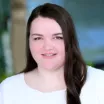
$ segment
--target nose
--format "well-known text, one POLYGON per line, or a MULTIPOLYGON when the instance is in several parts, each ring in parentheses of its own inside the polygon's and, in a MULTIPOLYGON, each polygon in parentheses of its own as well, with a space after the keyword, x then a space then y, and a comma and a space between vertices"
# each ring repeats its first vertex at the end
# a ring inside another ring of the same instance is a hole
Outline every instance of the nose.
POLYGON ((51 40, 47 39, 45 40, 44 41, 43 48, 46 50, 52 50, 54 46, 53 47, 53 42, 51 40))

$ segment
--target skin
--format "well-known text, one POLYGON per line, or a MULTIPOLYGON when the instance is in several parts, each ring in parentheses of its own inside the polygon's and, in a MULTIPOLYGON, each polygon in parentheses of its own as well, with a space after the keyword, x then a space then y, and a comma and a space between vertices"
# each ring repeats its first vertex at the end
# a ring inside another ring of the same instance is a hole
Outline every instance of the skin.
POLYGON ((64 63, 65 53, 65 49, 63 37, 62 30, 58 23, 54 20, 49 18, 45 18, 40 16, 38 17, 32 21, 30 30, 29 45, 30 49, 33 59, 37 62, 38 66, 35 70, 26 74, 25 75, 25 80, 27 84, 28 85, 32 88, 37 89, 39 91, 43 92, 47 92, 59 90, 65 89, 64 77, 63 72, 64 63), (44 85, 42 84, 44 81, 44 85))

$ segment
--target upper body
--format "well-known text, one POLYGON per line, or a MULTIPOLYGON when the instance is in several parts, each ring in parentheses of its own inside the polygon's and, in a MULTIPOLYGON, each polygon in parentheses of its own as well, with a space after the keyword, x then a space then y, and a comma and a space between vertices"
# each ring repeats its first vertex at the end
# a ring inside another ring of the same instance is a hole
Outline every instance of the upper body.
MULTIPOLYGON (((61 90, 54 91, 50 92, 42 92, 36 89, 31 88, 29 85, 27 85, 24 79, 24 73, 20 73, 22 74, 15 75, 6 79, 1 83, 0 88, 0 104, 66 104, 66 94, 65 89, 61 90)), ((92 67, 88 66, 87 71, 87 79, 84 85, 81 90, 80 96, 81 102, 81 104, 104 104, 104 86, 104 72, 98 69, 96 69, 92 67)), ((43 85, 45 84, 43 83, 42 83, 43 85)))
POLYGON ((103 72, 90 67, 86 67, 86 63, 85 63, 80 51, 76 34, 74 26, 74 24, 70 15, 64 8, 59 6, 55 4, 51 4, 47 3, 34 8, 29 18, 27 23, 26 42, 26 66, 24 70, 22 71, 23 73, 16 75, 6 79, 6 80, 1 83, 1 89, 0 87, 1 93, 0 98, 1 104, 104 104, 103 95, 104 84, 102 83, 104 79, 103 76, 103 72))

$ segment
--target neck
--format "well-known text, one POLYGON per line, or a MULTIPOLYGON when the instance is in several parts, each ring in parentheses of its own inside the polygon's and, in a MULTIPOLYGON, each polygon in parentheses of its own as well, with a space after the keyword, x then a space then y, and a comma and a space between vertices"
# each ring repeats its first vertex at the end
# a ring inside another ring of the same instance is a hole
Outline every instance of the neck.
POLYGON ((37 74, 37 77, 40 83, 43 82, 44 82, 44 85, 48 86, 46 87, 50 87, 50 86, 54 89, 65 89, 66 87, 64 79, 64 68, 61 68, 53 71, 51 70, 52 71, 48 70, 48 71, 39 67, 37 67, 39 68, 35 70, 37 74))
POLYGON ((64 79, 64 68, 62 67, 59 69, 52 70, 44 69, 40 67, 38 67, 36 71, 37 71, 37 73, 38 77, 39 77, 45 80, 55 79, 59 79, 59 80, 61 79, 59 78, 64 79))

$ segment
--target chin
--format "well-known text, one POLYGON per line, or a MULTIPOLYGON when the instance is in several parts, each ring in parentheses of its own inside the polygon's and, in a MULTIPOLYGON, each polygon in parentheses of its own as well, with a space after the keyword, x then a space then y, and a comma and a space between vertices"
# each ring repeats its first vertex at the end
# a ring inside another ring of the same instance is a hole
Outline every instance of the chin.
POLYGON ((51 71, 57 69, 53 67, 44 67, 44 69, 49 70, 51 71))
POLYGON ((48 66, 50 67, 45 66, 43 67, 45 70, 54 71, 58 69, 60 69, 60 67, 56 66, 48 66))

